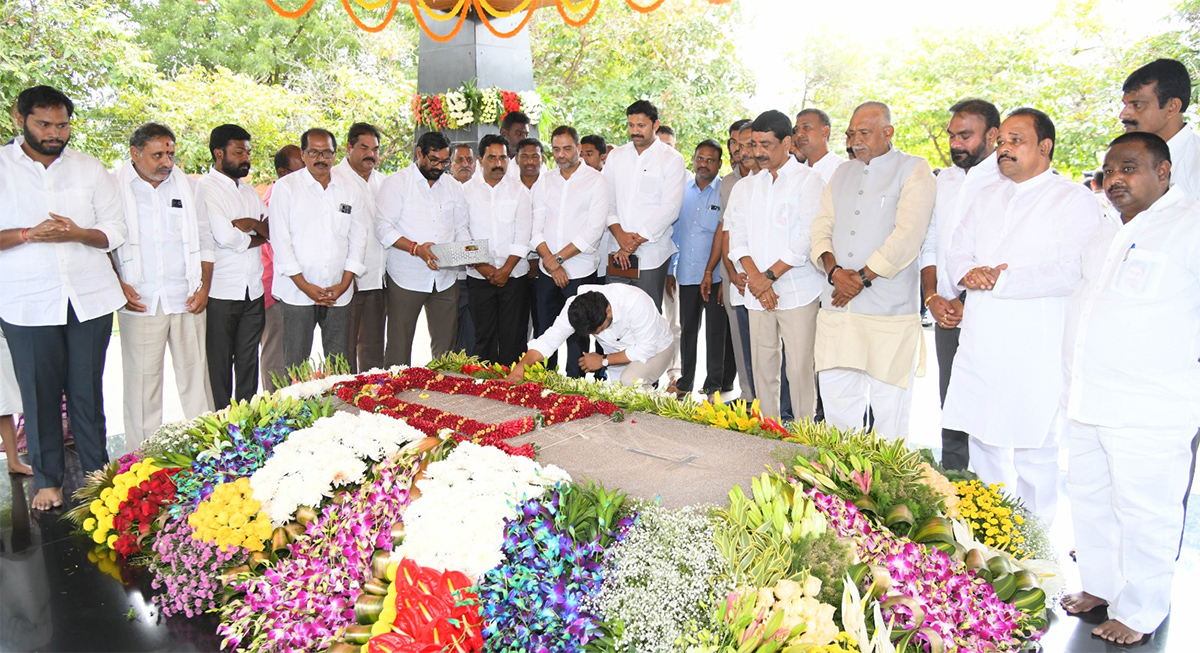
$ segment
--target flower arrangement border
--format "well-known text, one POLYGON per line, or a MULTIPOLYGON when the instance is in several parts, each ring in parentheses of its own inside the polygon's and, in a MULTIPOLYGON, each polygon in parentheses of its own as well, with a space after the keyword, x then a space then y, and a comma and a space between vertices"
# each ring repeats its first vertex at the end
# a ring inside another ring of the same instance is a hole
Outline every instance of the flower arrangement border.
POLYGON ((412 367, 402 370, 398 375, 382 374, 363 376, 337 384, 333 390, 340 399, 363 410, 401 419, 430 436, 437 437, 442 429, 454 431, 453 439, 458 442, 469 441, 498 448, 507 453, 532 458, 535 452, 531 444, 514 447, 505 441, 532 431, 537 427, 586 418, 596 413, 611 416, 620 410, 615 404, 605 401, 594 401, 584 396, 562 395, 545 390, 539 383, 512 384, 498 380, 486 380, 446 375, 427 368, 412 367), (408 390, 419 390, 454 395, 468 395, 500 401, 514 406, 537 409, 539 414, 499 423, 485 423, 425 405, 399 399, 397 395, 408 390))

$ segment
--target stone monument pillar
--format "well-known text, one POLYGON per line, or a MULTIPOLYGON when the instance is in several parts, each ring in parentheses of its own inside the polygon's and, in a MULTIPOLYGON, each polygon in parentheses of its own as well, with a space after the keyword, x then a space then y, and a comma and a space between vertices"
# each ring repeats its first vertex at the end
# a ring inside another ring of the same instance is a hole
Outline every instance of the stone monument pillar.
MULTIPOLYGON (((479 16, 472 10, 458 34, 445 44, 434 41, 422 31, 420 35, 418 58, 418 92, 424 94, 440 93, 456 88, 465 81, 475 80, 476 88, 483 89, 495 86, 501 89, 520 92, 534 89, 531 48, 527 28, 511 38, 497 38, 483 23, 479 16)), ((445 132, 452 143, 466 142, 476 146, 483 135, 500 132, 497 126, 473 124, 464 128, 445 132)), ((505 33, 516 28, 523 15, 489 20, 497 30, 505 33)), ((455 21, 439 22, 429 21, 430 27, 447 33, 455 21)), ((530 136, 536 136, 536 125, 530 125, 530 136)), ((427 130, 423 128, 417 131, 416 138, 427 130)))

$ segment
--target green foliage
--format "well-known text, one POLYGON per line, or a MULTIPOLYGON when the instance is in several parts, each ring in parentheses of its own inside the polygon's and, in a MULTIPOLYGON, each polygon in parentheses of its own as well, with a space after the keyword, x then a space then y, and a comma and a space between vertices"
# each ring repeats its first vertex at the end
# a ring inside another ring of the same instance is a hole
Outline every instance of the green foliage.
POLYGON ((555 515, 555 526, 568 533, 576 542, 591 542, 598 538, 602 548, 607 548, 616 540, 619 517, 625 504, 626 494, 618 490, 608 491, 599 483, 589 479, 583 482, 563 486, 562 497, 558 512, 555 515))
POLYGON ((545 107, 541 124, 544 133, 558 124, 572 124, 583 134, 597 133, 618 146, 628 141, 624 111, 631 102, 644 97, 659 107, 661 122, 676 129, 678 150, 689 160, 696 143, 711 137, 724 144, 730 122, 747 114, 745 100, 752 91, 753 78, 738 58, 731 27, 740 21, 740 2, 716 6, 705 0, 672 0, 646 16, 632 11, 623 0, 601 0, 601 7, 588 25, 578 29, 565 25, 555 11, 538 11, 529 25, 536 77, 545 107))
POLYGON ((332 376, 349 374, 350 368, 349 364, 343 355, 337 354, 332 356, 327 356, 324 360, 308 359, 297 365, 289 366, 282 377, 272 371, 272 381, 276 388, 283 388, 295 384, 332 376))

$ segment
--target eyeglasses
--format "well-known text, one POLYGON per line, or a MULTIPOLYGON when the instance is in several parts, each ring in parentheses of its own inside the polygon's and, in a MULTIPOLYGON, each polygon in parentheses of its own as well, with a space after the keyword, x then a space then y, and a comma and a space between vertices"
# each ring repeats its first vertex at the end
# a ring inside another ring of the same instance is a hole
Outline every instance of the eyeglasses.
POLYGON ((311 158, 326 159, 331 159, 335 156, 335 152, 331 150, 317 150, 309 149, 304 153, 311 158))

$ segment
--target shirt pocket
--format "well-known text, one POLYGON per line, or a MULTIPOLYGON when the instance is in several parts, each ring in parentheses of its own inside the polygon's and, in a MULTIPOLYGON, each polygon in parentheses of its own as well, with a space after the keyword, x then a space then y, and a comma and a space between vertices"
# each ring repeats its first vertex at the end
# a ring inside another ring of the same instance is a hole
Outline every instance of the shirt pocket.
POLYGON ((661 174, 648 171, 644 171, 639 181, 638 190, 638 202, 653 206, 658 206, 661 202, 663 187, 663 180, 661 174))
POLYGON ((1141 249, 1131 249, 1120 265, 1113 281, 1113 290, 1123 296, 1147 299, 1156 294, 1161 286, 1169 259, 1169 254, 1141 249))
POLYGON ((496 202, 494 214, 497 223, 504 225, 511 225, 515 220, 518 201, 514 200, 503 200, 496 202))

